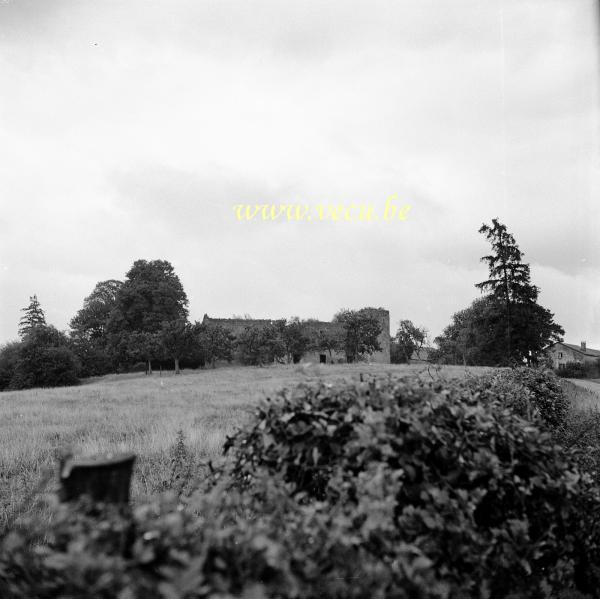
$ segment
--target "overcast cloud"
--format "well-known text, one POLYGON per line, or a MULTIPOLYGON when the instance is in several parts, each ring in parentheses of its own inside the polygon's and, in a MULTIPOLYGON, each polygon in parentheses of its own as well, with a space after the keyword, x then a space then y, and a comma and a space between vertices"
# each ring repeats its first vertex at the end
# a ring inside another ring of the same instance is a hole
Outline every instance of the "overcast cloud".
POLYGON ((393 328, 406 317, 438 335, 454 313, 479 295, 474 286, 487 274, 479 259, 489 248, 477 229, 496 216, 508 226, 531 265, 533 282, 541 287, 540 301, 566 330, 565 340, 600 349, 600 126, 598 94, 599 54, 596 3, 591 1, 333 2, 153 1, 101 2, 6 0, 0 2, 0 277, 0 343, 16 337, 21 309, 36 292, 50 322, 63 330, 98 281, 123 277, 136 258, 171 260, 190 298, 190 318, 248 313, 255 317, 301 316, 328 319, 341 307, 381 306, 390 308, 393 328), (393 223, 249 223, 235 221, 233 206, 242 203, 365 202, 381 207, 391 193, 413 207, 406 221, 393 223))

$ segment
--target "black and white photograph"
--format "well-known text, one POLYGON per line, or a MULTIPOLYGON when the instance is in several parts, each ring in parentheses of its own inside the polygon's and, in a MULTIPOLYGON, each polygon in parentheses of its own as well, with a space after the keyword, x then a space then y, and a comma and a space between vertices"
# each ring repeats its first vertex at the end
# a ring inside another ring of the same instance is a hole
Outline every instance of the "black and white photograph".
POLYGON ((0 599, 600 599, 600 1, 583 0, 0 0, 0 599))

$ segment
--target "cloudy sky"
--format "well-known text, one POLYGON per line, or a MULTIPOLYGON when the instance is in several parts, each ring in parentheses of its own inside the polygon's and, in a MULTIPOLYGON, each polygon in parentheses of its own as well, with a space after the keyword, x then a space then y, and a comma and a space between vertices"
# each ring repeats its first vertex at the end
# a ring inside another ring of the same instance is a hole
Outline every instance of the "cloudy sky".
POLYGON ((600 348, 600 148, 598 15, 595 2, 571 0, 330 2, 148 1, 0 0, 0 343, 16 337, 20 310, 36 292, 50 322, 63 330, 98 281, 123 277, 136 258, 170 260, 189 295, 191 319, 249 313, 255 317, 315 317, 328 320, 340 307, 384 306, 390 309, 393 331, 401 318, 409 318, 438 335, 454 313, 480 295, 474 287, 487 273, 479 259, 489 248, 478 227, 497 216, 513 234, 531 267, 533 282, 541 288, 540 300, 566 329, 565 341, 600 348), (404 222, 237 222, 232 207, 244 203, 369 203, 380 209, 392 193, 413 208, 404 222))

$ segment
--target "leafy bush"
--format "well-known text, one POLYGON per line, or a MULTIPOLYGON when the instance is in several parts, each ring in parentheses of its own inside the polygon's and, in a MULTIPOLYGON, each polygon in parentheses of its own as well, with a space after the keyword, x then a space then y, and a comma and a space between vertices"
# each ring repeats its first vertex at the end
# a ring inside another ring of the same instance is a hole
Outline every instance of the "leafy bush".
POLYGON ((21 343, 11 345, 6 349, 7 355, 0 365, 2 383, 9 381, 4 388, 13 389, 23 389, 35 387, 50 387, 72 385, 77 384, 80 365, 75 355, 68 345, 68 341, 65 335, 52 326, 35 326, 27 333, 21 343))
POLYGON ((9 387, 15 372, 19 358, 20 349, 22 344, 19 342, 12 342, 4 345, 0 350, 0 391, 9 387))
POLYGON ((556 370, 557 375, 563 378, 596 378, 600 377, 600 360, 596 360, 593 362, 568 362, 563 367, 556 370))
POLYGON ((576 458, 581 469, 587 471, 600 485, 600 412, 593 410, 571 410, 563 426, 558 430, 556 435, 557 441, 567 449, 571 449, 573 454, 576 458))
POLYGON ((589 473, 599 485, 600 483, 600 413, 597 406, 598 396, 594 391, 578 386, 569 381, 562 380, 561 384, 569 400, 570 410, 562 426, 555 430, 555 438, 562 446, 571 451, 576 458, 581 469, 589 473))
POLYGON ((511 409, 524 418, 531 420, 537 415, 548 425, 554 428, 563 426, 569 410, 569 402, 558 379, 551 370, 522 367, 500 370, 475 379, 475 386, 484 385, 485 392, 493 398, 498 398, 501 403, 511 409))
POLYGON ((449 599, 455 598, 553 597, 566 590, 595 593, 600 586, 600 524, 594 514, 600 509, 600 492, 588 476, 577 469, 573 456, 554 443, 552 435, 520 417, 504 405, 505 395, 491 391, 489 380, 458 382, 433 382, 389 377, 360 383, 302 385, 282 392, 261 404, 252 423, 226 442, 229 459, 196 495, 178 501, 175 494, 124 513, 84 503, 75 510, 58 505, 49 527, 32 520, 6 538, 0 549, 0 597, 162 597, 245 597, 449 599))
MULTIPOLYGON (((505 596, 513 589, 539 590, 548 585, 555 589, 576 579, 585 586, 580 573, 588 551, 577 544, 588 538, 579 510, 589 503, 600 506, 591 478, 578 472, 573 459, 556 447, 550 433, 543 433, 505 408, 505 395, 491 391, 487 381, 443 384, 391 379, 368 384, 333 387, 329 385, 307 386, 280 395, 262 407, 253 426, 226 443, 233 456, 232 476, 242 485, 251 485, 254 477, 282 475, 292 495, 333 504, 340 502, 351 511, 364 504, 365 513, 386 502, 393 505, 386 552, 399 543, 412 544, 430 560, 437 577, 469 594, 486 587, 496 596, 505 596), (388 490, 380 497, 363 496, 379 485, 388 490), (368 481, 362 489, 359 480, 368 481)), ((542 380, 548 391, 557 392, 546 374, 518 372, 523 388, 542 380)), ((547 406, 531 392, 527 399, 534 398, 544 411, 547 406)), ((595 555, 597 537, 588 548, 595 555)))
POLYGON ((116 371, 116 365, 107 348, 97 345, 92 342, 85 342, 71 339, 70 346, 77 358, 80 364, 79 376, 83 378, 95 376, 101 376, 116 371))
POLYGON ((580 362, 568 362, 562 367, 556 370, 557 375, 563 378, 586 378, 587 374, 584 364, 580 362))
POLYGON ((198 482, 198 477, 203 474, 194 454, 187 445, 184 432, 181 429, 177 431, 175 442, 170 446, 168 453, 169 458, 168 471, 168 475, 165 479, 161 481, 159 488, 162 492, 166 490, 175 492, 179 497, 193 490, 192 485, 198 482))

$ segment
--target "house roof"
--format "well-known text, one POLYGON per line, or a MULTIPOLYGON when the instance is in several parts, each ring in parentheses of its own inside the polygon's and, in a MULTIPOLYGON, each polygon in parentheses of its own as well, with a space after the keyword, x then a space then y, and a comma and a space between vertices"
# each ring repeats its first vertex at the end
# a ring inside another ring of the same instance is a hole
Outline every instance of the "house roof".
POLYGON ((594 357, 600 357, 600 350, 593 349, 585 347, 587 351, 583 352, 580 345, 571 344, 562 342, 558 342, 548 347, 550 348, 556 345, 562 345, 574 351, 576 351, 584 355, 594 357))
POLYGON ((600 357, 600 350, 590 349, 592 348, 586 348, 586 352, 582 351, 581 346, 572 344, 563 343, 563 346, 564 345, 575 351, 579 351, 579 352, 589 356, 593 356, 600 357))

